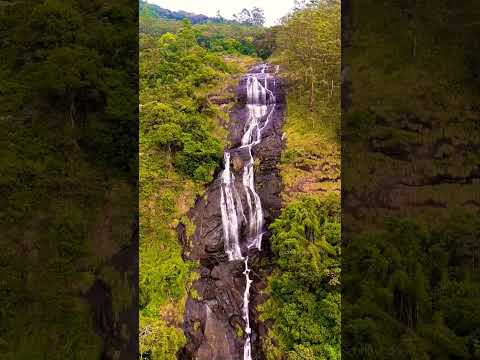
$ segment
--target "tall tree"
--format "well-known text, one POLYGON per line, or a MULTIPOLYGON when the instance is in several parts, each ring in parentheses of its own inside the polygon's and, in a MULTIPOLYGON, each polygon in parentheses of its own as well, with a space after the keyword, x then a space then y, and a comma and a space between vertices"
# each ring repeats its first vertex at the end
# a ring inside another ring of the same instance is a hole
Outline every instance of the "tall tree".
POLYGON ((242 11, 237 14, 233 14, 233 19, 238 22, 243 24, 250 25, 259 26, 263 26, 265 22, 265 17, 264 10, 258 7, 254 7, 250 10, 246 8, 242 9, 242 11))
POLYGON ((251 24, 251 14, 249 10, 245 8, 238 14, 239 23, 240 22, 246 24, 251 24))
POLYGON ((221 14, 220 10, 217 10, 215 18, 217 22, 222 23, 226 22, 225 21, 224 17, 221 14))
POLYGON ((337 116, 339 111, 337 106, 340 84, 340 1, 314 1, 307 3, 302 3, 303 8, 295 11, 283 20, 283 27, 279 34, 277 42, 279 49, 279 54, 290 75, 292 81, 299 85, 303 85, 304 89, 309 92, 309 107, 312 112, 319 101, 326 105, 326 116, 337 116))
POLYGON ((264 25, 265 21, 265 17, 264 10, 260 8, 256 7, 254 7, 251 11, 251 21, 253 25, 262 26, 264 25))

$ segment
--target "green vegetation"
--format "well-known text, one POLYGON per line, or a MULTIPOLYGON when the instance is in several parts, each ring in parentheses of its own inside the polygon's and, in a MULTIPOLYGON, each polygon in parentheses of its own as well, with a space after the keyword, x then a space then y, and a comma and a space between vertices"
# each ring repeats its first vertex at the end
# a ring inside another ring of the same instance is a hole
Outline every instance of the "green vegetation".
POLYGON ((195 276, 191 271, 196 265, 182 260, 182 250, 175 231, 177 225, 182 222, 190 233, 194 231, 193 226, 184 214, 192 207, 196 196, 201 194, 206 183, 212 180, 213 172, 221 162, 226 132, 220 125, 220 120, 228 118, 225 110, 211 102, 211 96, 219 96, 229 100, 229 95, 226 87, 230 85, 231 79, 252 60, 239 56, 227 62, 222 56, 199 45, 195 30, 188 21, 183 21, 176 34, 168 33, 158 36, 142 33, 140 37, 140 234, 140 351, 143 359, 174 359, 177 352, 185 343, 182 327, 184 304, 187 295, 198 296, 189 287, 195 276))
POLYGON ((340 202, 339 198, 340 152, 339 136, 340 122, 340 3, 335 1, 327 3, 313 1, 297 9, 283 20, 282 25, 271 30, 269 36, 274 36, 275 51, 271 60, 281 66, 287 93, 287 108, 284 127, 286 143, 280 166, 284 189, 282 195, 285 205, 281 215, 271 226, 274 270, 268 279, 266 292, 269 296, 267 302, 260 306, 261 319, 274 321, 267 337, 262 339, 265 353, 269 359, 340 359, 341 330, 340 304, 340 202))
POLYGON ((131 238, 135 230, 135 184, 130 180, 137 169, 136 74, 135 59, 137 51, 135 9, 130 8, 126 0, 113 3, 101 1, 92 2, 47 0, 3 2, 0 8, 2 19, 0 30, 2 34, 0 77, 1 137, 1 224, 2 231, 0 260, 2 276, 0 287, 0 349, 3 359, 99 359, 103 350, 110 353, 123 351, 116 338, 100 331, 94 320, 95 301, 89 302, 92 285, 100 283, 104 288, 106 297, 112 296, 120 301, 102 310, 115 321, 104 324, 114 331, 122 327, 121 311, 132 304, 133 296, 127 291, 134 287, 131 278, 123 279, 111 259, 121 249, 131 246, 131 238), (110 346, 101 336, 109 337, 110 346))
POLYGON ((478 101, 479 97, 478 78, 479 54, 478 27, 469 8, 474 4, 470 1, 459 3, 454 9, 445 1, 431 1, 403 3, 369 0, 360 4, 353 4, 346 26, 348 42, 345 52, 346 79, 349 85, 348 106, 345 113, 343 157, 348 164, 342 174, 346 189, 355 198, 346 198, 343 222, 347 243, 343 251, 343 283, 342 306, 344 358, 417 359, 479 359, 479 313, 478 240, 479 236, 478 205, 478 185, 474 179, 478 165, 478 101))
POLYGON ((475 84, 478 75, 479 47, 476 24, 475 15, 469 9, 474 5, 474 1, 464 1, 454 9, 445 1, 428 1, 403 4, 397 3, 383 4, 376 0, 368 0, 361 4, 354 5, 351 10, 356 17, 350 19, 345 29, 349 29, 349 46, 345 48, 346 67, 350 65, 348 77, 352 79, 352 110, 368 112, 372 110, 381 117, 389 117, 413 114, 421 118, 436 117, 441 121, 449 119, 451 115, 445 108, 452 109, 461 116, 463 112, 471 116, 470 105, 477 103, 478 89, 475 84), (426 21, 432 13, 434 7, 437 15, 426 21), (454 33, 450 27, 457 29, 454 33))
MULTIPOLYGON (((273 43, 272 30, 266 29, 261 26, 236 22, 229 22, 215 21, 217 22, 199 23, 192 25, 194 35, 199 45, 212 52, 222 53, 220 54, 259 56, 266 58, 273 52, 273 43)), ((177 34, 183 26, 181 21, 176 21, 166 18, 160 18, 145 8, 141 10, 140 23, 140 33, 143 34, 158 37, 167 33, 177 34)))
POLYGON ((283 200, 287 203, 294 200, 299 196, 309 194, 315 197, 322 197, 333 192, 340 194, 340 145, 337 133, 339 116, 334 124, 321 118, 316 111, 308 112, 308 95, 292 87, 287 95, 287 105, 285 122, 283 130, 286 136, 286 147, 283 153, 280 165, 282 180, 284 187, 282 194, 283 200), (311 121, 316 123, 315 127, 311 127, 311 121))
POLYGON ((287 110, 284 131, 286 135, 286 149, 282 157, 282 176, 285 187, 283 198, 287 203, 306 192, 318 196, 328 195, 331 191, 339 193, 340 161, 340 4, 336 2, 321 3, 314 2, 298 9, 284 19, 282 26, 275 30, 276 38, 276 49, 272 60, 281 65, 287 86, 287 110))
MULTIPOLYGON (((339 103, 340 89, 340 52, 341 48, 340 35, 340 3, 336 1, 323 2, 314 1, 298 9, 285 18, 283 25, 278 31, 276 40, 278 61, 283 65, 288 80, 295 85, 300 94, 300 98, 304 98, 301 94, 308 94, 308 107, 322 123, 331 127, 338 132, 340 111, 339 103)), ((316 124, 313 114, 306 122, 312 129, 321 124, 316 124)))
POLYGON ((307 189, 301 194, 290 191, 296 184, 288 184, 284 196, 288 205, 272 226, 272 245, 275 256, 273 273, 268 282, 269 301, 262 306, 262 317, 273 321, 273 327, 264 341, 265 351, 273 360, 286 356, 290 359, 338 359, 340 350, 339 277, 340 235, 338 190, 339 148, 340 17, 338 3, 319 4, 313 1, 285 18, 283 25, 268 29, 257 26, 228 22, 190 23, 161 19, 146 11, 142 11, 140 21, 140 116, 141 120, 140 173, 141 242, 140 246, 141 352, 144 359, 172 359, 185 341, 181 328, 185 298, 199 296, 190 287, 194 265, 181 259, 181 248, 176 238, 175 227, 182 222, 192 232, 192 225, 184 216, 211 177, 219 163, 226 135, 216 118, 227 118, 223 109, 209 102, 210 94, 222 93, 235 73, 246 71, 246 65, 252 63, 246 55, 266 58, 274 54, 273 60, 281 65, 288 93, 286 125, 287 147, 282 160, 282 175, 285 181, 303 170, 305 179, 316 185, 327 171, 332 180, 331 188, 315 192, 307 189), (324 161, 330 164, 332 170, 325 170, 324 161))
POLYGON ((270 334, 278 343, 277 349, 268 357, 271 350, 266 349, 267 359, 278 359, 278 353, 285 354, 288 359, 340 359, 340 246, 340 203, 338 197, 333 194, 324 200, 305 198, 294 202, 288 205, 270 227, 273 234, 271 240, 276 268, 268 281, 270 298, 261 308, 263 320, 274 319, 274 324, 270 334))
POLYGON ((458 213, 438 227, 413 219, 390 220, 383 230, 362 234, 354 238, 344 251, 344 255, 348 260, 342 269, 345 289, 343 314, 349 321, 345 323, 343 331, 347 344, 345 349, 348 359, 369 358, 394 359, 476 359, 480 354, 478 325, 480 321, 480 285, 476 262, 480 232, 480 220, 471 214, 458 213))

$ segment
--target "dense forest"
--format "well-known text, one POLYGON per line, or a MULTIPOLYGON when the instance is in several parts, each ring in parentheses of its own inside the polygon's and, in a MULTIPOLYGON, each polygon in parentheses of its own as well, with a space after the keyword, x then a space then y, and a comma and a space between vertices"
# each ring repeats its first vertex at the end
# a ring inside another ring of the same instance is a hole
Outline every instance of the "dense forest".
POLYGON ((3 359, 88 359, 111 358, 136 353, 135 321, 136 249, 135 234, 138 228, 136 202, 136 176, 138 164, 137 95, 137 12, 125 1, 47 1, 4 1, 0 7, 1 58, 0 72, 1 142, 1 245, 0 264, 2 275, 0 286, 0 349, 3 359), (127 308, 133 310, 133 317, 125 316, 127 308))
POLYGON ((140 14, 140 249, 140 335, 141 356, 145 359, 173 359, 186 340, 181 329, 186 296, 195 297, 190 285, 196 278, 195 263, 184 260, 175 230, 179 223, 193 233, 192 225, 186 215, 197 196, 201 196, 221 164, 223 149, 226 145, 226 126, 229 110, 235 103, 235 89, 238 79, 250 66, 263 60, 280 65, 287 90, 287 110, 285 127, 286 145, 280 165, 284 186, 282 194, 285 207, 280 218, 271 225, 273 257, 271 261, 272 272, 265 293, 269 300, 261 306, 261 318, 272 325, 263 342, 265 354, 274 359, 285 357, 292 359, 340 359, 340 280, 339 267, 340 245, 339 183, 340 61, 340 3, 311 1, 300 4, 276 26, 267 29, 245 20, 229 22, 210 21, 195 23, 186 19, 179 21, 160 17, 142 7, 140 14))
POLYGON ((459 2, 453 7, 447 1, 393 2, 371 0, 352 5, 344 26, 345 106, 344 110, 342 160, 350 165, 343 168, 342 240, 344 244, 342 255, 342 354, 344 359, 374 358, 387 359, 475 359, 479 358, 479 335, 480 317, 479 306, 480 282, 478 262, 479 246, 478 194, 479 138, 479 100, 478 71, 479 67, 478 14, 472 11, 474 1, 459 2))

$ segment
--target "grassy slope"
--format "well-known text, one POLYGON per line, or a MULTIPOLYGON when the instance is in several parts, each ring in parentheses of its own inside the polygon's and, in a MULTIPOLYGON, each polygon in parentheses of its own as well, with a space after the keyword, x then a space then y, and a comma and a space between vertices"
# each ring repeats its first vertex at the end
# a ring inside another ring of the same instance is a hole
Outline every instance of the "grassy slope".
POLYGON ((338 125, 334 120, 321 117, 322 109, 320 105, 312 112, 309 111, 305 94, 292 88, 287 94, 287 109, 285 118, 284 129, 286 144, 280 167, 284 188, 282 195, 285 203, 289 203, 304 195, 322 197, 334 192, 339 194, 340 188, 340 145, 338 137, 338 125))
MULTIPOLYGON (((322 209, 329 208, 328 220, 336 230, 327 237, 331 236, 336 248, 339 248, 339 212, 336 212, 340 191, 340 161, 339 118, 325 116, 325 110, 321 104, 317 104, 313 111, 308 110, 308 92, 291 84, 287 86, 286 109, 284 122, 285 144, 280 165, 283 184, 282 198, 284 205, 281 218, 274 222, 272 245, 276 257, 274 270, 267 281, 268 286, 265 292, 269 295, 269 300, 260 306, 261 320, 273 320, 273 325, 267 336, 263 339, 264 349, 268 359, 275 360, 288 357, 289 359, 312 358, 321 354, 332 359, 339 353, 339 340, 338 315, 340 301, 339 294, 335 290, 339 267, 335 256, 324 256, 321 241, 311 244, 301 236, 297 237, 294 227, 305 230, 310 222, 320 221, 322 209), (309 283, 318 281, 317 285, 329 282, 336 284, 324 293, 315 294, 308 289, 309 283), (311 271, 312 266, 318 266, 324 270, 317 269, 318 279, 302 280, 301 273, 311 271), (292 264, 300 259, 294 260, 296 253, 305 263, 295 268, 292 264), (298 242, 291 250, 285 250, 293 241, 298 242), (325 331, 320 329, 324 326, 329 336, 320 335, 325 331), (296 336, 297 331, 304 332, 301 337, 296 336), (297 325, 300 318, 303 325, 297 325), (287 262, 282 265, 282 257, 287 262), (306 214, 298 217, 300 213, 306 214)), ((323 238, 325 229, 321 225, 316 231, 316 239, 323 238)), ((287 77, 284 81, 289 84, 287 77)))

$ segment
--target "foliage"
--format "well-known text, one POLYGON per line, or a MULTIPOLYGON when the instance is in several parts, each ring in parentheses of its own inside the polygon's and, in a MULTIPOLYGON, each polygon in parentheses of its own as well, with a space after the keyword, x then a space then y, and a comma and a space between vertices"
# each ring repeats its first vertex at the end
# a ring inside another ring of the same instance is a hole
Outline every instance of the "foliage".
POLYGON ((144 359, 173 359, 185 340, 181 327, 185 300, 194 276, 192 270, 196 264, 182 260, 182 250, 174 230, 181 221, 191 231, 192 226, 184 216, 207 182, 212 180, 214 171, 221 161, 225 131, 220 128, 218 118, 225 115, 218 107, 210 102, 208 97, 211 92, 218 92, 239 69, 232 63, 228 63, 218 54, 199 45, 195 30, 188 21, 184 21, 175 34, 167 32, 157 37, 144 33, 140 36, 140 252, 140 350, 144 359))
MULTIPOLYGON (((260 26, 231 22, 217 21, 219 22, 198 23, 193 25, 192 28, 199 45, 212 52, 225 53, 235 55, 239 54, 253 56, 259 55, 265 58, 272 53, 272 39, 270 31, 260 26)), ((146 11, 142 11, 140 15, 140 33, 152 36, 160 36, 166 33, 177 34, 183 26, 181 21, 162 18, 159 18, 146 11)))
MULTIPOLYGON (((95 2, 43 0, 2 2, 0 85, 2 160, 1 222, 2 232, 0 261, 2 269, 2 281, 0 285, 0 346, 3 359, 31 359, 35 358, 64 359, 97 359, 103 350, 121 351, 115 347, 116 336, 99 332, 92 315, 96 302, 89 302, 91 286, 101 283, 107 297, 122 294, 121 301, 105 308, 116 320, 122 316, 121 311, 130 306, 134 297, 127 291, 134 286, 120 277, 120 271, 111 264, 111 259, 119 249, 131 246, 131 236, 135 229, 135 181, 130 180, 137 171, 138 144, 136 63, 137 49, 136 37, 137 27, 135 10, 125 1, 110 3, 102 1, 95 2), (111 269, 109 276, 103 279, 100 269, 111 269)), ((113 321, 103 324, 114 332, 123 324, 113 321)))
POLYGON ((263 26, 265 22, 265 18, 264 11, 263 9, 256 7, 254 7, 250 10, 249 10, 245 8, 241 10, 238 14, 234 14, 233 16, 234 20, 242 24, 257 26, 263 26))
POLYGON ((305 198, 292 203, 282 210, 281 214, 270 227, 272 234, 271 240, 275 263, 277 268, 268 281, 269 300, 262 307, 262 319, 274 319, 272 334, 278 345, 278 349, 289 359, 340 359, 340 205, 338 197, 333 195, 323 200, 305 198))
POLYGON ((309 113, 308 106, 304 101, 306 95, 292 90, 287 95, 287 106, 283 129, 286 145, 282 153, 282 157, 279 166, 281 170, 282 182, 284 186, 282 193, 282 199, 288 203, 306 192, 320 196, 325 196, 333 192, 340 193, 340 146, 336 132, 336 129, 321 121, 316 112, 311 114, 313 118, 317 118, 318 127, 312 128, 304 114, 309 113))
POLYGON ((478 243, 479 233, 478 208, 467 206, 476 198, 478 191, 469 178, 478 166, 478 135, 478 110, 478 86, 476 76, 479 63, 478 34, 470 1, 459 3, 453 9, 447 1, 395 2, 368 1, 353 6, 345 27, 348 43, 344 50, 348 84, 348 110, 345 114, 345 144, 342 158, 349 164, 342 173, 348 187, 345 192, 356 195, 346 202, 345 225, 349 242, 343 252, 343 342, 345 358, 418 359, 479 359, 479 299, 478 243), (405 191, 397 192, 399 184, 412 185, 405 191), (385 192, 387 182, 392 180, 396 183, 385 192), (456 146, 455 140, 461 138, 462 146, 456 146), (350 232, 361 228, 361 235, 350 232), (388 192, 387 199, 377 195, 388 192), (384 221, 387 216, 398 218, 384 221), (442 144, 453 144, 449 149, 442 144))
POLYGON ((210 106, 205 96, 198 91, 200 87, 208 86, 224 76, 225 72, 234 71, 219 58, 198 46, 191 26, 187 23, 177 35, 168 33, 161 36, 158 40, 154 41, 146 35, 142 37, 142 51, 140 57, 140 86, 141 110, 140 117, 141 147, 146 151, 162 151, 173 166, 182 173, 199 181, 208 181, 221 157, 222 149, 221 143, 212 132, 215 126, 210 117, 216 110, 210 106))
POLYGON ((282 155, 281 171, 284 188, 282 194, 283 200, 289 202, 304 191, 319 195, 340 192, 340 97, 339 91, 340 71, 340 60, 339 43, 340 39, 339 16, 339 7, 336 2, 324 3, 308 2, 301 6, 297 4, 296 10, 283 19, 281 26, 274 30, 275 41, 273 43, 274 53, 272 61, 279 63, 287 93, 286 99, 287 103, 285 120, 283 129, 285 136, 286 147, 282 155), (328 77, 327 82, 316 81, 322 77, 328 77), (319 39, 312 45, 310 39, 319 39), (332 80, 334 85, 332 93, 332 80))
POLYGON ((272 327, 267 336, 262 339, 264 351, 269 359, 340 359, 341 354, 340 277, 340 207, 338 186, 339 164, 340 92, 340 8, 337 2, 306 1, 283 19, 282 24, 264 33, 263 51, 273 52, 272 61, 280 65, 287 91, 287 105, 283 130, 286 136, 286 147, 283 152, 280 166, 284 188, 281 195, 286 204, 279 218, 271 225, 272 235, 271 239, 274 258, 274 270, 267 282, 269 298, 260 308, 262 320, 272 320, 272 327), (300 190, 304 184, 311 185, 311 189, 300 190))
POLYGON ((345 66, 349 69, 348 75, 352 99, 357 99, 354 105, 356 111, 373 111, 383 118, 401 117, 408 113, 426 119, 433 116, 439 120, 445 121, 452 118, 453 109, 461 117, 471 117, 465 109, 478 100, 478 88, 476 82, 480 60, 475 14, 468 10, 475 4, 472 0, 462 2, 453 7, 446 1, 428 1, 407 3, 395 2, 384 4, 375 0, 368 0, 360 6, 354 6, 351 10, 353 16, 345 24, 345 34, 348 38, 348 45, 344 49, 345 66), (448 107, 451 111, 442 111, 439 106, 448 107), (429 18, 432 13, 434 7, 436 16, 429 18), (354 23, 364 25, 355 27, 354 23))
POLYGON ((390 220, 383 231, 359 235, 345 248, 344 279, 344 309, 349 322, 345 324, 345 351, 349 358, 372 356, 385 359, 403 359, 416 358, 421 359, 474 358, 478 356, 478 325, 480 320, 479 303, 480 288, 473 260, 478 249, 477 239, 480 234, 480 223, 477 218, 469 214, 456 214, 439 227, 432 227, 411 219, 390 220))
MULTIPOLYGON (((256 26, 226 23, 189 24, 148 18, 142 13, 140 20, 142 32, 140 41, 141 127, 141 259, 141 323, 153 322, 164 334, 175 333, 175 321, 165 322, 164 308, 173 304, 182 312, 184 298, 191 279, 189 273, 191 266, 182 261, 179 247, 171 230, 182 218, 183 213, 178 209, 191 207, 194 194, 211 178, 212 170, 219 161, 216 142, 221 136, 213 135, 217 127, 211 120, 216 110, 205 100, 205 94, 216 82, 215 77, 225 81, 225 75, 235 71, 221 60, 221 54, 237 60, 242 54, 268 56, 278 48, 276 58, 284 67, 284 72, 291 75, 293 70, 309 68, 310 63, 304 62, 312 50, 308 48, 308 36, 314 33, 317 38, 326 41, 319 33, 327 27, 335 41, 339 36, 333 14, 339 15, 337 7, 328 7, 328 15, 312 6, 301 10, 282 26, 266 29, 256 26), (290 60, 294 55, 287 45, 277 45, 291 36, 304 36, 302 48, 303 58, 288 66, 290 60), (308 32, 296 34, 309 16, 314 20, 316 27, 309 26, 308 32), (178 199, 188 197, 188 206, 180 206, 178 199)), ((326 200, 310 199, 301 200, 284 209, 284 215, 273 224, 273 243, 277 268, 269 283, 272 296, 263 309, 264 317, 275 321, 268 352, 292 358, 316 358, 339 359, 340 334, 339 251, 339 201, 327 196, 326 200), (276 342, 280 343, 278 348, 272 345, 276 342), (298 252, 291 252, 290 245, 298 252), (319 271, 312 271, 312 265, 319 271), (291 229, 289 223, 296 224, 291 229)), ((289 79, 287 129, 289 138, 288 148, 298 145, 299 156, 307 158, 320 152, 318 144, 321 138, 326 147, 335 147, 339 120, 339 97, 336 88, 323 100, 315 101, 312 107, 309 94, 311 81, 301 82, 294 73, 289 79)), ((184 340, 172 338, 154 351, 155 342, 146 335, 139 340, 146 358, 172 356, 184 340)), ((334 64, 325 65, 315 62, 314 76, 331 76, 337 84, 339 72, 339 57, 334 64)), ((339 55, 338 49, 333 47, 330 59, 339 55)), ((322 44, 321 49, 326 51, 329 44, 322 44)), ((315 97, 324 89, 315 90, 315 97)))
POLYGON ((284 18, 282 26, 278 29, 275 56, 286 72, 291 85, 300 93, 308 93, 308 109, 317 116, 310 116, 312 128, 322 125, 315 122, 315 118, 338 131, 340 127, 340 53, 341 49, 340 13, 340 1, 312 1, 305 5, 284 18))
POLYGON ((142 317, 140 324, 140 359, 175 359, 176 351, 185 344, 186 340, 182 330, 174 327, 169 326, 162 320, 155 320, 151 318, 142 317))

